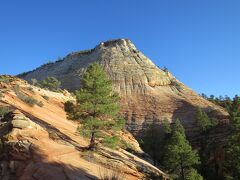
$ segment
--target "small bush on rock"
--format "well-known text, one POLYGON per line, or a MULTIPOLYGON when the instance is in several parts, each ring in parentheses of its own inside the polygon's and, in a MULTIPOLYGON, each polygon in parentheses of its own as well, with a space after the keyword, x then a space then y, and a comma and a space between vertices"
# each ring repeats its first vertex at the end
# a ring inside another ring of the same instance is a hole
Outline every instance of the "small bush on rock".
POLYGON ((34 107, 32 106, 37 105, 41 107, 43 106, 43 103, 38 101, 34 98, 30 96, 28 96, 22 93, 20 89, 20 87, 21 86, 17 85, 15 86, 14 86, 13 90, 19 99, 26 103, 27 104, 31 107, 34 107))
POLYGON ((2 82, 8 84, 10 83, 9 79, 6 77, 2 76, 1 78, 0 76, 0 82, 2 82))
POLYGON ((10 112, 10 108, 5 106, 0 106, 0 119, 6 114, 9 112, 10 112))
POLYGON ((46 100, 48 101, 49 99, 50 98, 46 95, 41 96, 46 100))

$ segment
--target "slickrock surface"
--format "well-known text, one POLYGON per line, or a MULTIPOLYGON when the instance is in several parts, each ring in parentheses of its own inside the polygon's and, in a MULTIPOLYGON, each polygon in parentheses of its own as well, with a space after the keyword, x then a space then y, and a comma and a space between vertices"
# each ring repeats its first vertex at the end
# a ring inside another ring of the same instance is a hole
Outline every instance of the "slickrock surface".
POLYGON ((101 43, 93 49, 86 51, 72 53, 66 56, 63 60, 40 67, 30 72, 18 76, 29 81, 33 78, 40 80, 50 76, 54 76, 62 82, 62 87, 69 90, 75 90, 81 86, 80 81, 81 74, 85 71, 90 62, 100 62, 109 76, 109 78, 113 81, 115 90, 120 93, 122 100, 122 111, 127 121, 128 129, 132 132, 137 135, 144 129, 145 125, 154 121, 160 122, 166 118, 173 122, 176 118, 180 118, 187 131, 187 135, 196 142, 198 138, 195 115, 195 110, 196 106, 200 106, 220 120, 221 134, 215 134, 220 139, 226 135, 225 128, 228 114, 221 108, 209 102, 201 97, 189 88, 176 79, 170 72, 159 69, 153 62, 137 49, 131 41, 126 39, 119 39, 101 43))
MULTIPOLYGON (((63 109, 63 102, 73 99, 66 91, 64 94, 52 92, 31 86, 24 81, 13 77, 7 76, 10 81, 6 83, 0 82, 0 89, 4 96, 0 100, 0 105, 9 107, 13 110, 0 120, 0 137, 2 144, 0 144, 0 180, 82 180, 89 179, 101 179, 101 176, 114 172, 118 172, 127 180, 150 179, 146 176, 150 175, 167 176, 167 175, 146 161, 122 149, 112 150, 101 146, 92 152, 86 150, 89 140, 83 138, 76 133, 78 123, 73 121, 67 120, 66 115, 63 109), (23 94, 30 96, 43 103, 42 107, 37 105, 31 107, 18 98, 13 90, 16 85, 23 94), (47 101, 42 95, 50 97, 47 101)), ((130 133, 122 131, 121 135, 132 147, 132 151, 138 154, 143 153, 138 143, 130 133)))

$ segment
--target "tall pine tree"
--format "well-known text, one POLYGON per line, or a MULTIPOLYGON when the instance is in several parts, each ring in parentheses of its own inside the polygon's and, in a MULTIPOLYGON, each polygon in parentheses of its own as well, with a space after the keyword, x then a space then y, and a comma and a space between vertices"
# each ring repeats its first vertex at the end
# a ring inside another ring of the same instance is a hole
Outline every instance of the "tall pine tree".
POLYGON ((72 106, 72 110, 68 111, 70 117, 73 117, 80 120, 82 125, 77 129, 80 133, 90 137, 89 149, 95 148, 95 138, 100 134, 102 130, 109 130, 113 129, 116 130, 116 126, 122 126, 122 120, 114 121, 118 114, 119 110, 119 96, 113 92, 113 88, 111 82, 107 77, 104 71, 101 66, 97 63, 93 63, 88 67, 86 71, 83 75, 81 79, 81 83, 82 87, 80 90, 76 91, 76 96, 77 102, 74 107, 70 102, 70 106, 72 106))
POLYGON ((196 165, 200 164, 199 159, 199 157, 196 151, 192 150, 191 146, 187 140, 185 134, 184 129, 179 120, 177 119, 172 129, 172 134, 165 148, 165 152, 164 163, 165 167, 172 176, 174 179, 187 180, 200 180, 202 179, 201 175, 199 175, 195 169, 194 169, 196 165))

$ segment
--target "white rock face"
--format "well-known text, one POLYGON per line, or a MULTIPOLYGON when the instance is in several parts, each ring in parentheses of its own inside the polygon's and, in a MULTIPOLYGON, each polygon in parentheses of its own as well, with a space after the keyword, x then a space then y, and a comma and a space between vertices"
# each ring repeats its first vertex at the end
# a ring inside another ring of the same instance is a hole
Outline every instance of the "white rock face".
POLYGON ((101 63, 106 71, 114 82, 116 90, 124 94, 131 93, 131 91, 138 91, 143 93, 150 88, 147 86, 153 87, 157 86, 170 85, 171 83, 171 79, 175 79, 172 76, 158 68, 154 63, 136 49, 133 43, 129 40, 123 39, 115 40, 102 43, 93 49, 88 51, 84 51, 72 53, 65 57, 63 61, 61 61, 43 66, 35 70, 24 75, 19 76, 29 81, 33 78, 41 80, 49 76, 54 76, 62 81, 62 86, 67 89, 74 90, 80 87, 80 76, 85 70, 89 63, 95 62, 97 61, 101 63))
POLYGON ((196 132, 195 109, 196 106, 200 106, 210 111, 216 111, 219 117, 226 116, 227 114, 224 110, 203 99, 190 89, 176 79, 171 73, 159 69, 153 62, 137 49, 131 41, 126 39, 119 39, 100 43, 100 44, 93 49, 86 51, 72 53, 68 55, 61 61, 40 67, 33 71, 20 75, 20 77, 29 81, 33 78, 41 80, 49 76, 54 76, 62 82, 62 87, 69 90, 76 90, 81 86, 80 81, 80 76, 86 69, 91 62, 100 62, 110 78, 113 82, 115 90, 120 93, 122 100, 122 112, 126 119, 128 127, 132 132, 137 133, 147 124, 156 121, 161 122, 165 117, 171 121, 177 118, 180 118, 187 129, 187 133, 192 134, 196 132))

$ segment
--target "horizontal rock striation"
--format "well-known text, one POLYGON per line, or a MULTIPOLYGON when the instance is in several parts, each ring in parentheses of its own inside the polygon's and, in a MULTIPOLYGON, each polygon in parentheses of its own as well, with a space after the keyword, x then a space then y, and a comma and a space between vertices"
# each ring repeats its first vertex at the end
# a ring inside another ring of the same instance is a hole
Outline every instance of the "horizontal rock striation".
POLYGON ((135 134, 138 135, 145 126, 151 122, 156 121, 160 123, 166 118, 170 121, 174 121, 176 118, 180 118, 187 131, 188 136, 193 139, 197 139, 198 129, 196 125, 195 110, 196 106, 200 106, 210 113, 214 113, 216 117, 220 117, 220 122, 224 128, 227 121, 228 114, 221 108, 209 102, 198 95, 193 91, 175 78, 169 71, 158 68, 153 62, 137 49, 133 43, 127 39, 119 39, 100 43, 100 44, 93 49, 86 51, 77 52, 69 54, 63 59, 54 63, 42 66, 30 72, 19 75, 22 78, 30 82, 32 78, 35 78, 41 80, 49 76, 54 76, 62 82, 62 87, 71 91, 78 89, 81 85, 80 80, 82 74, 91 62, 100 62, 114 85, 114 89, 121 95, 122 112, 127 121, 128 129, 135 134))
POLYGON ((76 121, 71 121, 67 119, 64 109, 64 102, 74 99, 65 92, 59 93, 53 92, 29 85, 24 81, 14 77, 6 76, 2 76, 6 81, 0 83, 0 90, 3 94, 4 98, 0 99, 0 107, 8 107, 9 112, 0 118, 0 180, 7 180, 75 180, 102 179, 103 176, 114 173, 118 175, 130 180, 147 179, 152 176, 156 176, 168 179, 168 175, 151 164, 151 160, 148 159, 149 162, 137 156, 145 157, 145 153, 141 149, 135 138, 128 131, 120 131, 119 136, 128 144, 128 149, 131 153, 121 148, 113 150, 103 146, 99 142, 95 151, 88 151, 89 139, 79 135, 76 130, 79 125, 76 121), (43 102, 44 106, 29 106, 18 97, 15 92, 16 85, 22 93, 27 94, 39 101, 43 102), (46 100, 42 95, 50 97, 46 100))

